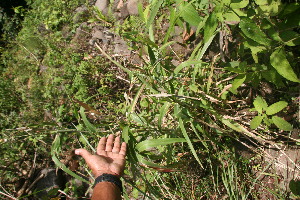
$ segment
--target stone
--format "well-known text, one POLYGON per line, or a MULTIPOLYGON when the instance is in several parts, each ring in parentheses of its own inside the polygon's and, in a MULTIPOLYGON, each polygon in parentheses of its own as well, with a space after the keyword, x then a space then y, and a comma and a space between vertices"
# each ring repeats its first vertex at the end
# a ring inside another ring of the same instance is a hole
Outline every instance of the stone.
POLYGON ((107 13, 108 5, 108 1, 106 0, 97 0, 95 4, 96 7, 101 11, 103 15, 106 15, 107 13))
POLYGON ((98 30, 97 31, 96 30, 94 34, 93 32, 92 38, 101 39, 101 40, 105 39, 104 36, 103 32, 98 30))
POLYGON ((38 181, 37 180, 35 191, 38 193, 35 193, 36 197, 39 199, 45 199, 52 198, 56 197, 58 193, 54 191, 58 189, 59 189, 63 190, 65 185, 65 178, 63 175, 62 170, 57 170, 53 168, 46 168, 42 170, 41 171, 39 174, 45 176, 38 181))
POLYGON ((136 15, 140 14, 138 12, 138 1, 136 0, 129 0, 127 4, 127 9, 130 15, 136 15))
POLYGON ((116 37, 114 41, 115 44, 114 49, 114 53, 120 55, 125 56, 129 56, 131 53, 131 51, 130 51, 128 46, 124 40, 118 37, 116 37))

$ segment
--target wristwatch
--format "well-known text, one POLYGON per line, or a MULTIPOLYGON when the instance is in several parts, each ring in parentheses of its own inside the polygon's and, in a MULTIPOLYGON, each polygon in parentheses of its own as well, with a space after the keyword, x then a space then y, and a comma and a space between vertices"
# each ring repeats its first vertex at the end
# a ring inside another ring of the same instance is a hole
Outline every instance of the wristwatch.
POLYGON ((95 179, 95 182, 93 186, 94 188, 98 183, 103 182, 110 182, 115 184, 120 190, 122 195, 123 193, 122 183, 120 179, 120 178, 114 175, 110 174, 107 174, 105 173, 99 176, 95 179))

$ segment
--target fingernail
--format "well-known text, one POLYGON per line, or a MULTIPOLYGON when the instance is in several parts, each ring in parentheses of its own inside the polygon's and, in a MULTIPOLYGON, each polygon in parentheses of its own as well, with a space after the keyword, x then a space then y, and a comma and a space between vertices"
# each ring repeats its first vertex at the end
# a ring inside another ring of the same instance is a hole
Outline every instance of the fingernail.
POLYGON ((77 149, 75 150, 75 154, 79 155, 80 151, 81 150, 77 149))

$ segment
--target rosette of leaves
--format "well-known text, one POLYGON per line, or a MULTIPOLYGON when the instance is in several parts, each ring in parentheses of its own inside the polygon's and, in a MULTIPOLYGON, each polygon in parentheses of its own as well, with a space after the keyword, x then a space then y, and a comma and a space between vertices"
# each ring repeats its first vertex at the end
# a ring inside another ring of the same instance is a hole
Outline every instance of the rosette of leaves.
POLYGON ((250 128, 255 129, 263 122, 269 127, 271 124, 275 124, 278 128, 283 130, 286 131, 291 131, 293 128, 291 124, 282 118, 275 115, 277 113, 281 111, 286 107, 287 107, 288 103, 284 101, 279 101, 269 106, 268 106, 267 102, 261 97, 259 96, 253 101, 254 106, 254 110, 258 111, 258 115, 251 120, 250 124, 250 128))

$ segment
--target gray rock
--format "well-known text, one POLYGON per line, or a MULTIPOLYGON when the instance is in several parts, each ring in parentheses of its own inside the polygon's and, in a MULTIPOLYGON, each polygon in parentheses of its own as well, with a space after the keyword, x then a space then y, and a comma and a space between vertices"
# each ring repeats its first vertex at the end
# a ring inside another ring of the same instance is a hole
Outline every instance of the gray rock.
POLYGON ((63 189, 63 188, 65 184, 65 179, 61 170, 56 171, 56 169, 46 168, 47 169, 43 169, 39 174, 45 176, 39 180, 36 184, 35 192, 36 190, 37 194, 36 192, 35 194, 38 199, 46 199, 56 197, 58 193, 54 191, 56 190, 54 189, 63 189))
POLYGON ((107 14, 108 4, 108 0, 97 0, 95 4, 95 5, 102 13, 102 14, 106 15, 107 14))
POLYGON ((124 19, 129 16, 129 12, 127 8, 127 4, 124 5, 124 6, 120 8, 120 14, 119 19, 124 19))
POLYGON ((114 41, 115 43, 114 49, 114 53, 119 55, 128 56, 131 54, 131 51, 130 51, 128 46, 124 40, 119 37, 116 37, 114 41))
POLYGON ((127 9, 130 15, 138 15, 138 0, 129 0, 127 4, 127 9))
POLYGON ((94 34, 93 32, 92 38, 101 39, 101 40, 105 39, 104 36, 103 32, 98 30, 97 31, 96 30, 94 34))
POLYGON ((75 11, 76 13, 88 11, 87 7, 84 5, 81 6, 77 8, 76 9, 75 11))

